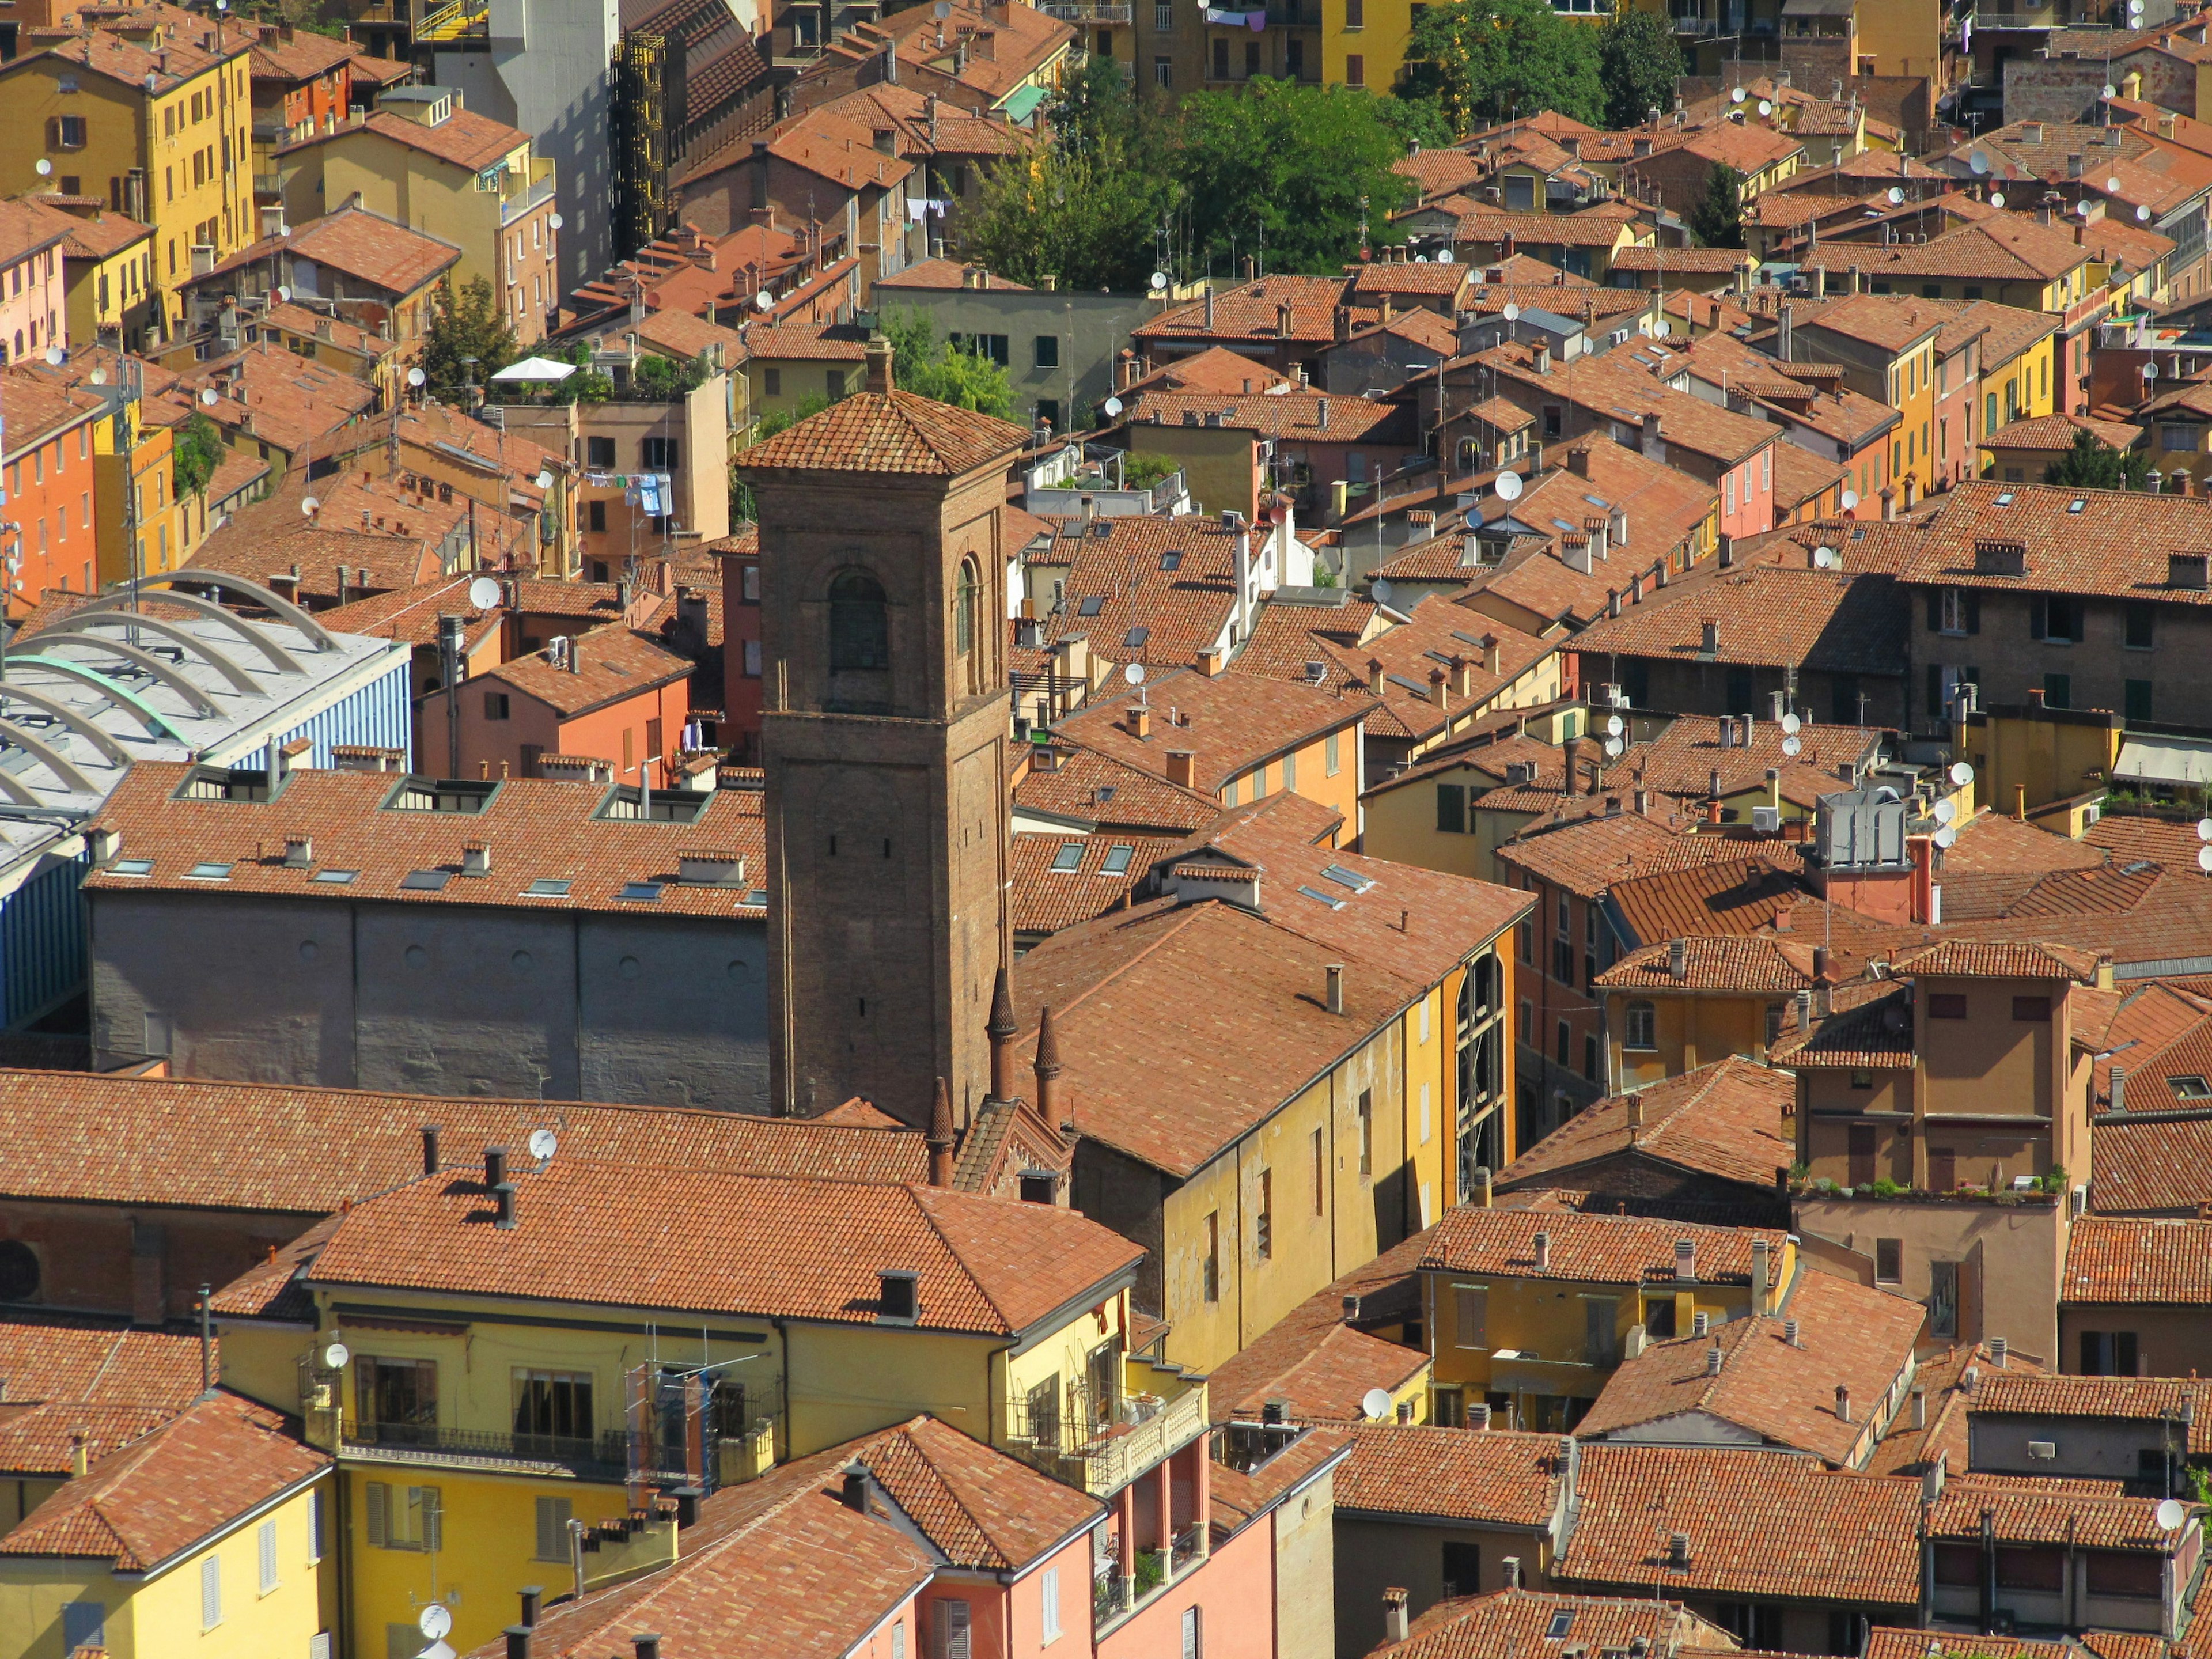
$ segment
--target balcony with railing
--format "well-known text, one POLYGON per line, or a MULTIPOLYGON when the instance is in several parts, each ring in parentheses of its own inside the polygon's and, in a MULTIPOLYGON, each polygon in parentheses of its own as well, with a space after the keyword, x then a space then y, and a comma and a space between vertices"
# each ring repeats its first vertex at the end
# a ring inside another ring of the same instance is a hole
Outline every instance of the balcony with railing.
POLYGON ((544 204, 552 197, 555 188, 555 164, 548 159, 533 159, 526 173, 508 173, 503 175, 501 184, 501 224, 504 227, 544 204))
POLYGON ((338 1425, 337 1449, 346 1461, 465 1468, 557 1470, 575 1479, 611 1485, 636 1480, 656 1486, 695 1485, 707 1491, 753 1479, 774 1465, 778 1420, 771 1413, 737 1429, 700 1433, 696 1447, 679 1437, 612 1430, 574 1436, 346 1418, 338 1425))
POLYGON ((1065 1414, 1056 1407, 1048 1413, 1033 1410, 1025 1401, 1009 1401, 1007 1411, 1010 1441, 1007 1449, 1056 1478, 1097 1497, 1117 1492, 1206 1434, 1209 1423, 1206 1384, 1200 1382, 1170 1400, 1133 1395, 1107 1414, 1112 1419, 1098 1425, 1079 1407, 1065 1414))
POLYGON ((1036 9, 1059 21, 1079 25, 1127 25, 1132 21, 1133 6, 1125 0, 1048 0, 1036 9))

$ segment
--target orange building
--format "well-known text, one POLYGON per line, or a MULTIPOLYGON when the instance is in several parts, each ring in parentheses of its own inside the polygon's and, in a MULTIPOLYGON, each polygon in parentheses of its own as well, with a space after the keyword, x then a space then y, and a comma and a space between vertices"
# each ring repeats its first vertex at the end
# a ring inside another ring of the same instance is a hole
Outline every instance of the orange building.
POLYGON ((99 417, 108 408, 105 400, 90 391, 63 385, 24 366, 0 368, 0 483, 6 498, 0 505, 0 550, 11 562, 6 575, 5 610, 32 605, 46 588, 74 584, 81 572, 94 570, 97 561, 94 526, 95 454, 109 448, 108 434, 99 428, 99 417))
POLYGON ((447 776, 539 776, 541 758, 561 757, 600 761, 617 782, 649 784, 665 786, 666 758, 675 750, 688 714, 688 680, 694 665, 627 628, 608 627, 548 645, 462 683, 457 692, 441 688, 422 699, 418 720, 424 769, 447 776))

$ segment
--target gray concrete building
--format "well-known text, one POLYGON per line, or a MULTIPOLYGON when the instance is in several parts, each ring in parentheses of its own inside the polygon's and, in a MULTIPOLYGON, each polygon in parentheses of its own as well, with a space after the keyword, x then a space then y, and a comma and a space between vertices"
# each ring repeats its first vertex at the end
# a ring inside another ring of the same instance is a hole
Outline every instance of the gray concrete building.
MULTIPOLYGON (((763 1110, 767 1098, 766 944, 758 795, 654 792, 591 782, 432 781, 403 773, 346 769, 267 774, 143 762, 122 783, 88 834, 92 1048, 94 1070, 165 1057, 174 1075, 452 1095, 594 1100, 763 1110)), ((381 752, 340 750, 340 763, 376 764, 381 752)))

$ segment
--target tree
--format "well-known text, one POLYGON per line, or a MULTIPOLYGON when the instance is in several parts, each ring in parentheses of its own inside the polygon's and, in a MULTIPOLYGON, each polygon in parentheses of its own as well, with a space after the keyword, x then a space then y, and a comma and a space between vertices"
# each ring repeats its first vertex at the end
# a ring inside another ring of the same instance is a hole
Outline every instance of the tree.
POLYGON ((1377 100, 1377 114, 1404 143, 1427 149, 1447 149, 1460 137, 1445 116, 1440 100, 1434 96, 1415 96, 1401 88, 1392 97, 1377 100))
POLYGON ((1144 290, 1157 263, 1158 233, 1172 204, 1173 189, 1157 163, 1140 161, 1121 136, 1102 132, 1080 150, 1036 143, 985 171, 977 203, 963 218, 959 236, 962 258, 1012 280, 1036 287, 1048 276, 1070 288, 1144 290))
POLYGON ((694 359, 678 362, 659 356, 647 354, 638 358, 631 374, 638 390, 647 397, 664 401, 677 401, 702 385, 708 375, 705 362, 694 359))
POLYGON ((564 355, 554 354, 556 361, 567 362, 580 371, 556 384, 549 396, 549 401, 556 404, 589 404, 608 401, 614 396, 615 389, 611 378, 593 367, 590 345, 579 341, 564 355))
POLYGON ((2076 430, 2071 448, 2045 471, 2045 483, 2064 487, 2111 489, 2140 489, 2145 485, 2148 466, 2148 455, 2140 449, 2117 450, 2102 441, 2092 432, 2085 428, 2076 430))
POLYGON ((1172 166, 1186 198, 1194 251, 1208 264, 1250 254, 1263 259, 1266 270, 1336 274, 1361 253, 1363 219, 1378 240, 1392 211, 1413 199, 1413 183, 1393 169, 1406 151, 1404 143, 1381 112, 1385 101, 1362 89, 1316 86, 1261 78, 1247 82, 1244 92, 1195 92, 1182 103, 1172 166))
POLYGON ((1708 172, 1705 193, 1692 210, 1686 224, 1698 246, 1708 247, 1741 247, 1742 242, 1741 217, 1742 175, 1728 165, 1716 162, 1708 172))
POLYGON ((1004 369, 988 359, 939 338, 933 319, 915 308, 887 310, 883 318, 882 331, 893 345, 893 380, 901 389, 958 407, 1005 418, 1012 406, 1012 392, 1004 369))
POLYGON ((1599 33, 1600 76, 1604 94, 1606 125, 1618 130, 1644 123, 1652 111, 1670 108, 1677 79, 1687 71, 1670 18, 1651 10, 1618 9, 1599 33))
POLYGON ((458 397, 467 384, 483 386, 490 375, 513 363, 518 354, 517 341, 498 313, 490 283, 482 277, 472 279, 456 295, 449 276, 442 280, 431 296, 431 313, 422 358, 428 388, 436 394, 458 397))
POLYGON ((1448 0, 1420 12, 1408 36, 1404 94, 1415 98, 1435 98, 1455 134, 1547 109, 1590 123, 1601 119, 1604 103, 1596 32, 1585 24, 1560 16, 1543 0, 1448 0))
POLYGON ((198 495, 205 489, 221 461, 225 448, 220 429, 206 415, 195 412, 178 428, 173 439, 173 460, 175 494, 181 497, 198 495))

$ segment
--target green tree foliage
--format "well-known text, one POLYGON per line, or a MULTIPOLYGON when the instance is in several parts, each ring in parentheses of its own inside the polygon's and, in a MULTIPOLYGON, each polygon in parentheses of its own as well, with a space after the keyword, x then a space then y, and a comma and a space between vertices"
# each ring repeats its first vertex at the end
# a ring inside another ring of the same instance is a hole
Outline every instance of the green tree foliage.
POLYGON ((1003 418, 1007 417, 1012 404, 1012 389, 1004 369, 981 356, 954 346, 939 337, 933 319, 916 309, 902 308, 886 311, 882 320, 882 331, 893 345, 893 379, 897 387, 934 400, 1003 418))
POLYGON ((697 360, 674 361, 657 355, 645 355, 638 359, 632 372, 633 382, 641 394, 648 398, 666 401, 678 400, 702 384, 708 374, 705 363, 697 360))
POLYGON ((600 403, 612 398, 616 390, 611 377, 593 368, 591 347, 579 341, 564 354, 549 354, 577 368, 580 372, 555 385, 549 395, 549 401, 558 404, 600 403))
POLYGON ((2141 489, 2145 485, 2148 465, 2148 454, 2140 449, 2116 450, 2087 429, 2076 430, 2071 448, 2045 471, 2045 483, 2063 487, 2110 489, 2141 489))
POLYGON ((1604 94, 1606 125, 1614 129, 1632 128, 1647 119, 1650 111, 1670 109, 1677 79, 1687 71, 1671 20, 1654 11, 1618 9, 1599 32, 1600 76, 1604 94))
POLYGON ((1196 254, 1208 265, 1251 254, 1262 257, 1266 270, 1334 274, 1359 256, 1363 216, 1373 240, 1382 240, 1389 213, 1413 199, 1413 183, 1392 169, 1405 153, 1405 143, 1381 112, 1383 100, 1362 89, 1255 79, 1242 92, 1199 92, 1182 101, 1172 165, 1182 191, 1196 254))
POLYGON ((1741 247, 1742 244, 1741 217, 1741 191, 1743 176, 1729 166, 1717 163, 1708 172, 1706 191, 1688 216, 1687 226, 1698 246, 1711 247, 1741 247))
POLYGON ((753 442, 758 443, 778 435, 797 423, 829 408, 829 401, 823 395, 817 393, 802 398, 791 408, 765 410, 755 421, 753 442))
POLYGON ((1172 186, 1152 161, 1133 153, 1124 138, 1109 133, 1097 137, 1082 150, 1037 143, 986 170, 976 206, 963 216, 960 234, 962 257, 994 273, 1034 287, 1048 276, 1071 288, 1142 290, 1156 264, 1158 231, 1173 200, 1172 186))
POLYGON ((481 277, 471 280, 456 295, 450 276, 442 280, 431 296, 431 313, 422 359, 428 390, 442 398, 458 398, 471 380, 480 387, 494 374, 514 362, 519 352, 514 335, 499 314, 490 283, 481 277))
POLYGON ((1449 148, 1461 135, 1454 131, 1437 97, 1413 95, 1401 88, 1395 96, 1376 100, 1376 113, 1404 144, 1428 149, 1449 148))
POLYGON ((220 428, 204 414, 194 413, 178 429, 172 439, 175 493, 179 496, 197 495, 205 489, 222 458, 224 446, 220 428))
POLYGON ((1408 38, 1404 95, 1434 100, 1455 134, 1548 108, 1593 125, 1603 117, 1605 96, 1600 72, 1599 34, 1587 24, 1560 16, 1543 0, 1449 0, 1427 6, 1419 15, 1408 38))

